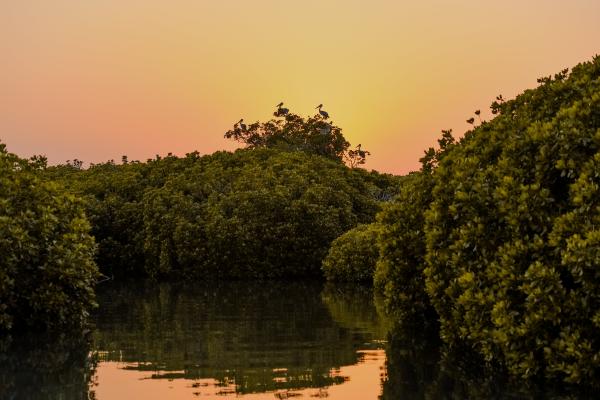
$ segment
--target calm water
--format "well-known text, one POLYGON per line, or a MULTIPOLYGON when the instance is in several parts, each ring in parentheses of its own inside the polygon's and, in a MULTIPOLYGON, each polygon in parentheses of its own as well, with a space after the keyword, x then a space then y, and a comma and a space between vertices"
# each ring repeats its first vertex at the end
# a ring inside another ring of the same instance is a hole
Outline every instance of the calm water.
POLYGON ((221 282, 207 285, 157 284, 102 284, 98 292, 100 307, 97 313, 90 347, 69 338, 55 339, 47 343, 40 339, 17 346, 8 346, 0 372, 0 397, 20 399, 191 399, 284 399, 289 398, 376 399, 382 394, 382 380, 385 374, 385 322, 378 316, 370 289, 358 287, 325 288, 318 282, 285 283, 277 282, 221 282))
POLYGON ((350 291, 325 290, 317 283, 235 282, 192 287, 165 285, 132 288, 128 286, 113 287, 100 293, 100 301, 103 307, 97 319, 98 330, 94 342, 99 359, 93 391, 98 399, 130 399, 141 393, 145 399, 177 398, 188 399, 268 398, 313 397, 376 399, 381 391, 381 378, 385 362, 384 347, 385 330, 381 325, 368 290, 356 288, 350 291))
POLYGON ((0 399, 56 400, 81 399, 115 400, 186 399, 311 399, 326 398, 330 400, 460 399, 581 398, 525 388, 510 389, 504 380, 480 375, 478 367, 472 368, 463 352, 441 358, 438 343, 423 327, 392 329, 386 319, 379 314, 370 288, 351 286, 324 286, 320 283, 222 282, 208 285, 158 284, 103 284, 99 289, 100 308, 95 316, 95 327, 86 337, 18 338, 12 341, 0 341, 0 399))

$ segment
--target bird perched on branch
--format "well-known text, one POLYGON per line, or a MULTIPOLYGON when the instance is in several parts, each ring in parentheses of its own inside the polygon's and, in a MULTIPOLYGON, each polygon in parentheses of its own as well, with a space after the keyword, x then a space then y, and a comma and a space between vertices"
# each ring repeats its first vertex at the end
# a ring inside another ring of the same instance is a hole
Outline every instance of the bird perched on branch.
POLYGON ((274 113, 274 116, 278 117, 287 115, 289 113, 289 109, 287 108, 283 108, 283 102, 282 102, 277 105, 277 109, 274 113))
POLYGON ((239 120, 234 126, 234 130, 236 127, 236 126, 240 126, 239 127, 242 131, 246 131, 247 129, 247 125, 242 122, 245 120, 241 119, 240 118, 240 122, 239 120))
POLYGON ((361 149, 362 144, 358 144, 356 147, 356 150, 359 156, 363 158, 365 158, 367 154, 371 154, 367 151, 365 151, 361 149))
POLYGON ((320 104, 315 108, 319 110, 319 114, 325 119, 327 119, 329 118, 329 114, 327 112, 322 110, 323 104, 320 104))

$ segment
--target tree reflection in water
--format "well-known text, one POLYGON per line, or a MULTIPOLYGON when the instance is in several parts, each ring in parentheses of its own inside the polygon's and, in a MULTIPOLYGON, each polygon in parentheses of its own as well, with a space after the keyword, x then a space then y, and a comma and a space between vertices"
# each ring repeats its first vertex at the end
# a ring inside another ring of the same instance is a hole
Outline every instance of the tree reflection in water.
POLYGON ((385 334, 372 302, 372 292, 368 289, 329 290, 322 292, 322 285, 314 282, 224 282, 194 285, 172 284, 115 285, 103 289, 99 294, 101 308, 97 318, 95 346, 99 351, 101 361, 118 361, 127 363, 127 368, 142 371, 151 371, 154 379, 215 379, 222 385, 234 382, 237 394, 257 393, 268 391, 326 387, 344 382, 348 378, 334 373, 341 367, 358 363, 362 355, 356 350, 381 347, 385 334), (358 307, 348 306, 348 299, 352 299, 358 307))
POLYGON ((470 399, 504 399, 508 400, 527 399, 571 399, 596 398, 578 388, 567 388, 562 385, 558 387, 553 382, 526 382, 512 379, 498 366, 483 362, 473 351, 467 348, 457 348, 449 349, 441 344, 436 326, 415 323, 402 326, 397 324, 389 331, 386 349, 386 364, 387 370, 383 385, 381 400, 470 399))
POLYGON ((519 399, 524 398, 574 399, 584 397, 584 393, 573 394, 543 382, 536 382, 525 385, 510 381, 497 369, 485 367, 466 349, 446 349, 439 344, 437 329, 419 324, 391 327, 389 320, 381 316, 371 289, 359 286, 326 286, 313 282, 290 283, 266 281, 258 283, 228 282, 192 285, 157 283, 103 285, 99 289, 100 307, 95 317, 96 325, 91 341, 83 335, 50 337, 31 336, 0 341, 0 399, 94 399, 102 387, 101 374, 94 376, 96 370, 101 371, 103 362, 111 362, 117 373, 138 372, 154 382, 188 381, 189 393, 207 389, 203 386, 214 382, 213 392, 234 397, 272 392, 269 396, 289 397, 307 388, 314 391, 308 394, 340 399, 348 397, 333 391, 346 388, 345 381, 360 378, 347 372, 385 347, 387 371, 378 384, 377 367, 365 370, 375 377, 367 396, 356 398, 405 399, 519 399))
POLYGON ((0 342, 0 399, 16 399, 38 400, 61 399, 86 400, 95 398, 91 389, 97 360, 91 351, 90 340, 84 335, 80 334, 62 335, 31 335, 9 338, 3 338, 0 342))

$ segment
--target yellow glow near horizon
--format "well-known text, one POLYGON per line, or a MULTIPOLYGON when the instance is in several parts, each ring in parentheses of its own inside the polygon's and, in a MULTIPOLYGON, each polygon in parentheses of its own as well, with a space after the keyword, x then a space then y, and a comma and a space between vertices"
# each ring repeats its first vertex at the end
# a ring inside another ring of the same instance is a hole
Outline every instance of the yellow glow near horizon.
POLYGON ((536 79, 589 59, 600 51, 600 1, 576 0, 567 3, 551 0, 489 2, 470 0, 383 1, 330 0, 294 2, 267 0, 244 1, 156 0, 120 1, 30 0, 0 4, 0 140, 19 155, 47 154, 52 163, 76 158, 95 163, 126 154, 132 159, 144 159, 169 152, 180 154, 195 150, 205 153, 237 147, 222 135, 241 116, 247 121, 268 119, 279 101, 302 116, 315 112, 315 106, 321 102, 352 143, 360 143, 373 153, 367 167, 400 174, 416 168, 424 149, 434 144, 441 129, 452 128, 459 135, 468 127, 465 121, 476 108, 484 110, 499 92, 508 98, 536 84, 536 79))

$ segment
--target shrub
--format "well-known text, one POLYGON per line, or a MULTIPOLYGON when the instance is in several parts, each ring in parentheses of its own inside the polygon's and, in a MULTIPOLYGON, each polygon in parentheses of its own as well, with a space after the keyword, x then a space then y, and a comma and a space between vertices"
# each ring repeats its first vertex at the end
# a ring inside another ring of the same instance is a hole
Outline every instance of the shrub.
POLYGON ((383 294, 386 311, 395 315, 401 320, 420 318, 431 308, 429 300, 425 290, 423 271, 425 267, 425 255, 426 247, 424 233, 424 226, 425 222, 424 213, 431 201, 431 190, 433 183, 431 175, 426 172, 411 173, 403 179, 398 196, 384 207, 377 217, 380 229, 379 239, 377 244, 380 256, 377 261, 374 282, 376 289, 383 294))
POLYGON ((376 243, 378 231, 377 224, 370 224, 368 225, 360 225, 355 228, 350 230, 337 238, 333 241, 327 255, 323 261, 322 270, 327 280, 338 281, 372 282, 375 265, 379 254, 376 243))
POLYGON ((144 223, 144 194, 149 190, 162 187, 169 178, 182 172, 200 160, 198 153, 191 153, 181 158, 173 156, 151 158, 143 163, 135 161, 130 163, 125 156, 122 164, 115 164, 112 160, 105 163, 91 165, 88 169, 82 169, 79 161, 48 168, 44 172, 47 178, 59 182, 84 200, 86 214, 91 224, 91 233, 94 237, 98 246, 96 261, 103 273, 110 276, 146 276, 146 255, 144 244, 146 229, 144 223))
POLYGON ((80 201, 65 193, 55 184, 43 181, 36 169, 36 163, 22 160, 6 151, 5 145, 0 145, 0 330, 25 327, 42 328, 66 325, 80 325, 85 321, 91 307, 95 305, 93 288, 97 274, 97 268, 93 261, 94 241, 88 233, 89 227, 80 201))
POLYGON ((379 242, 380 254, 375 276, 375 286, 384 292, 388 308, 398 311, 402 323, 432 306, 440 321, 440 336, 450 348, 472 348, 488 363, 506 368, 512 375, 527 378, 540 377, 573 383, 593 383, 600 370, 600 285, 600 117, 600 60, 597 56, 594 61, 576 66, 569 75, 566 70, 552 77, 540 79, 538 88, 526 91, 514 100, 505 102, 500 95, 491 107, 496 116, 492 121, 481 123, 456 144, 449 131, 444 132, 438 152, 430 148, 423 159, 423 170, 403 179, 399 196, 378 215, 381 230, 379 242))
POLYGON ((210 156, 200 164, 173 179, 162 188, 147 192, 144 205, 147 233, 145 243, 146 254, 149 265, 159 262, 158 270, 200 277, 209 276, 266 278, 319 276, 322 260, 334 239, 357 224, 372 221, 379 208, 379 203, 373 195, 373 185, 361 175, 339 163, 316 155, 267 149, 252 149, 210 156))
POLYGON ((426 289, 440 318, 442 338, 450 343, 461 341, 469 343, 489 361, 501 361, 512 374, 524 377, 541 376, 573 382, 593 382, 600 371, 600 224, 600 57, 575 67, 569 75, 565 70, 553 78, 542 78, 540 87, 525 92, 512 101, 495 103, 492 110, 500 114, 495 119, 474 129, 440 161, 434 173, 433 201, 426 215, 427 248, 426 289))
POLYGON ((359 223, 372 222, 382 200, 388 199, 395 191, 395 179, 388 175, 348 168, 342 162, 311 153, 267 148, 253 148, 233 152, 220 152, 200 157, 196 152, 181 158, 170 156, 143 162, 125 162, 119 165, 112 162, 92 166, 86 170, 70 165, 49 168, 46 176, 60 181, 86 200, 86 211, 92 224, 92 232, 99 244, 98 263, 106 275, 163 276, 168 275, 193 276, 197 278, 222 277, 301 277, 321 275, 320 266, 332 240, 359 223))

